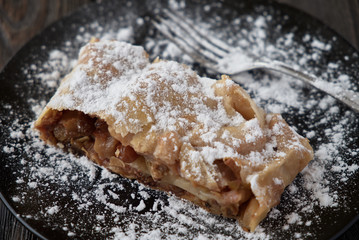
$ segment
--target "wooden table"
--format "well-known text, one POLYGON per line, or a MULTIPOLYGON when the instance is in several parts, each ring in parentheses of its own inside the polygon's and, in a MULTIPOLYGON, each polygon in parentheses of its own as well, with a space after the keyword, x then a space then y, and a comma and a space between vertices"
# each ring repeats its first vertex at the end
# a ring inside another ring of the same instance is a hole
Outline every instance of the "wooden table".
MULTIPOLYGON (((80 6, 95 1, 93 0, 0 0, 0 70, 3 67, 22 45, 28 41, 31 37, 40 32, 48 25, 64 16, 69 14, 80 6)), ((307 12, 335 30, 357 49, 359 49, 359 1, 355 0, 300 0, 276 0, 279 2, 287 4, 307 12)), ((343 240, 359 239, 359 222, 356 222, 344 235, 339 238, 343 240)), ((16 236, 26 236, 22 234, 16 236)), ((15 237, 16 233, 11 236, 15 237)), ((2 236, 0 231, 0 237, 2 236)))

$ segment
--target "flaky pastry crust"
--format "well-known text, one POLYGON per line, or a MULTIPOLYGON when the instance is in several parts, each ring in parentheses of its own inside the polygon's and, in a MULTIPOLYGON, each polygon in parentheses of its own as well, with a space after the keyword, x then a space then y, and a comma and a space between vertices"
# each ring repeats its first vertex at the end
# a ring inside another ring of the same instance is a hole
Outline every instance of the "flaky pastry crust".
POLYGON ((284 120, 279 114, 266 114, 250 97, 242 88, 225 75, 218 81, 200 77, 187 66, 171 61, 156 60, 151 63, 142 47, 134 46, 123 42, 94 40, 81 49, 77 64, 71 73, 63 79, 57 91, 45 108, 35 124, 35 128, 39 130, 42 139, 48 143, 85 154, 93 161, 125 177, 138 180, 154 188, 172 192, 178 196, 189 200, 213 213, 236 219, 244 229, 254 231, 258 224, 279 201, 284 190, 313 157, 313 152, 308 140, 298 135, 284 120))

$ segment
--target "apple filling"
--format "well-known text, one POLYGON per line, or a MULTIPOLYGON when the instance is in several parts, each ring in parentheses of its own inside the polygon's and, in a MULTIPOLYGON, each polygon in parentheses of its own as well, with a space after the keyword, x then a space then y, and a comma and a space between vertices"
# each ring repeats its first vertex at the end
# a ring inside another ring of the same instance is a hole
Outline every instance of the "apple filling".
POLYGON ((222 214, 228 217, 237 218, 240 210, 240 206, 246 206, 245 202, 252 196, 250 189, 243 187, 240 180, 229 166, 223 160, 216 160, 215 163, 225 180, 221 185, 220 192, 212 191, 201 186, 194 187, 190 181, 180 177, 179 166, 179 158, 169 165, 163 163, 168 160, 158 159, 142 155, 136 153, 132 147, 123 145, 120 141, 111 135, 106 122, 96 117, 92 117, 78 111, 64 110, 66 111, 52 111, 47 120, 43 119, 42 124, 37 126, 41 133, 41 138, 52 144, 69 151, 80 154, 84 154, 94 162, 111 170, 127 178, 137 179, 142 182, 155 188, 164 188, 178 196, 189 199, 205 208, 211 208, 213 213, 222 214), (227 208, 231 210, 226 211, 222 211, 227 208))

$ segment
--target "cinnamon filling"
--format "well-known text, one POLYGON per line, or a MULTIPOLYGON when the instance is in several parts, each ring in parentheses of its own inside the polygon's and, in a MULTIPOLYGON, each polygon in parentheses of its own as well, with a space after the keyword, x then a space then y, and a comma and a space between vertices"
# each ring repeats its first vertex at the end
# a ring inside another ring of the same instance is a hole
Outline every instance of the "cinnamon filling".
POLYGON ((115 157, 126 163, 130 163, 136 160, 139 156, 133 149, 132 147, 123 145, 117 140, 111 136, 108 130, 108 125, 104 121, 97 118, 93 118, 78 111, 64 111, 60 112, 57 111, 55 120, 41 127, 48 129, 52 136, 48 136, 46 137, 51 143, 56 144, 60 143, 64 145, 65 149, 74 151, 75 152, 84 152, 87 156, 98 164, 103 166, 107 166, 111 157, 115 157))

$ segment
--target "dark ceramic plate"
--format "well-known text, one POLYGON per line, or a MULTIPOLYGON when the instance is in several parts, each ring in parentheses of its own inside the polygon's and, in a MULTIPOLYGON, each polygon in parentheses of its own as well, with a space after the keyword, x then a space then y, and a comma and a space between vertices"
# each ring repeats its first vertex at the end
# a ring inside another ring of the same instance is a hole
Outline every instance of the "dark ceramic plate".
POLYGON ((282 85, 283 77, 272 73, 255 71, 242 77, 242 84, 262 107, 269 111, 278 110, 297 131, 310 139, 316 154, 310 165, 283 194, 282 201, 261 224, 259 230, 253 234, 243 233, 234 221, 211 215, 187 203, 162 193, 145 188, 136 182, 125 180, 87 162, 43 145, 33 133, 31 127, 39 108, 44 106, 56 89, 52 83, 57 82, 69 69, 71 59, 75 59, 79 49, 91 36, 120 38, 145 47, 153 60, 156 56, 188 63, 202 75, 217 76, 209 74, 201 66, 182 54, 152 27, 151 17, 168 7, 185 15, 203 29, 235 46, 245 47, 247 51, 251 51, 298 66, 328 81, 342 84, 354 91, 358 90, 359 53, 339 36, 319 22, 300 12, 276 3, 249 1, 244 3, 191 1, 109 1, 91 5, 52 25, 22 48, 0 74, 0 144, 0 184, 1 198, 16 217, 32 231, 48 239, 102 239, 106 238, 153 239, 160 238, 183 239, 204 238, 213 239, 262 238, 269 237, 275 239, 329 239, 335 237, 358 216, 359 173, 357 169, 359 146, 359 115, 335 100, 292 79, 282 85), (265 89, 272 89, 273 95, 266 93, 265 89))

